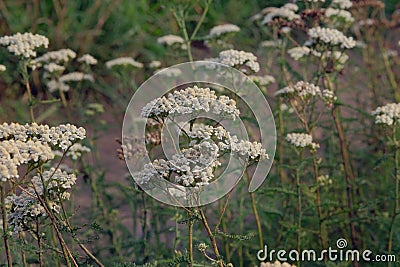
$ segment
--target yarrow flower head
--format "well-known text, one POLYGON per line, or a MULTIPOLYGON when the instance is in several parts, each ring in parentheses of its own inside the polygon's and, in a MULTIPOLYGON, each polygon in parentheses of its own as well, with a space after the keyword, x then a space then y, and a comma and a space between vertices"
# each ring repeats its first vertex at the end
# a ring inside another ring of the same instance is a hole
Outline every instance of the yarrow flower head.
POLYGON ((226 115, 233 119, 234 119, 239 115, 239 111, 236 107, 235 101, 225 96, 216 97, 215 91, 213 91, 208 88, 200 88, 196 86, 192 87, 189 87, 183 90, 179 90, 162 97, 153 100, 144 107, 142 111, 142 116, 148 118, 153 117, 164 116, 166 117, 170 114, 189 114, 203 111, 208 112, 210 111, 216 114, 226 115))
POLYGON ((354 19, 352 15, 349 11, 340 9, 332 8, 331 9, 330 7, 325 10, 325 17, 335 21, 335 22, 339 22, 341 20, 348 24, 354 22, 354 19))
POLYGON ((1 64, 0 65, 0 72, 2 72, 6 71, 6 66, 1 64))
POLYGON ((317 27, 312 28, 308 31, 308 35, 311 39, 309 41, 311 44, 320 43, 331 46, 338 46, 342 48, 350 49, 354 47, 355 47, 356 43, 352 37, 347 37, 341 32, 335 29, 327 28, 323 28, 319 26, 317 27))
POLYGON ((290 133, 285 137, 286 141, 297 148, 304 148, 309 147, 311 151, 315 151, 319 148, 319 144, 313 142, 313 139, 311 135, 303 133, 290 133))
POLYGON ((289 95, 293 94, 302 98, 307 98, 311 96, 317 96, 321 94, 321 91, 319 87, 313 84, 306 82, 302 81, 298 81, 295 85, 286 87, 277 91, 274 95, 289 95))
POLYGON ((36 54, 36 49, 40 47, 48 48, 49 42, 48 38, 44 36, 37 34, 33 34, 29 32, 23 34, 19 33, 9 36, 4 36, 0 38, 0 45, 6 46, 9 52, 15 55, 23 58, 27 58, 36 57, 37 53, 36 54))
POLYGON ((372 112, 372 115, 375 116, 375 123, 378 124, 384 124, 388 126, 392 126, 399 122, 400 120, 400 103, 390 103, 386 105, 378 108, 372 112))
POLYGON ((40 65, 40 63, 50 63, 52 62, 57 64, 66 63, 75 58, 76 54, 73 50, 69 49, 62 49, 55 51, 51 51, 46 53, 40 57, 37 58, 33 60, 33 65, 40 65))
POLYGON ((132 66, 136 68, 143 68, 143 63, 136 61, 131 57, 121 57, 111 60, 107 61, 105 64, 108 69, 112 69, 115 66, 121 65, 124 66, 132 66))
POLYGON ((10 124, 4 123, 0 125, 0 180, 5 181, 12 178, 19 178, 17 167, 30 162, 45 162, 54 158, 54 150, 60 150, 65 151, 75 143, 80 140, 86 138, 86 132, 84 128, 79 128, 71 124, 61 125, 54 127, 50 127, 47 125, 39 125, 35 123, 23 125, 12 123, 10 124))
POLYGON ((336 7, 342 9, 350 9, 348 8, 352 7, 352 3, 351 0, 332 0, 331 6, 336 7))
POLYGON ((207 35, 211 38, 217 38, 224 35, 232 33, 239 32, 240 30, 240 29, 237 25, 231 24, 225 24, 221 25, 218 25, 211 28, 209 34, 207 35))
POLYGON ((267 14, 264 18, 262 22, 262 24, 266 24, 273 21, 276 18, 282 18, 288 21, 292 21, 296 19, 301 19, 300 15, 299 15, 295 13, 298 9, 297 5, 292 3, 288 3, 283 6, 279 8, 271 8, 267 14))
POLYGON ((89 54, 85 54, 83 55, 79 58, 78 59, 77 61, 80 62, 84 63, 88 65, 96 65, 98 63, 97 59, 96 59, 92 56, 89 54))
POLYGON ((251 71, 256 72, 258 72, 260 69, 259 63, 257 62, 257 58, 253 53, 249 52, 241 51, 230 49, 231 50, 226 50, 219 53, 219 57, 217 59, 218 62, 222 64, 228 65, 228 66, 240 69, 244 67, 244 66, 248 67, 251 71))
POLYGON ((157 41, 157 43, 168 46, 176 46, 174 45, 180 46, 181 49, 186 49, 186 45, 183 38, 179 36, 170 34, 171 35, 166 35, 158 38, 157 41))
POLYGON ((50 208, 50 209, 58 214, 61 208, 61 202, 70 198, 70 193, 68 192, 76 182, 76 176, 73 174, 69 174, 59 169, 52 168, 43 172, 40 177, 34 176, 31 181, 33 187, 29 187, 17 194, 12 194, 5 199, 6 205, 6 209, 8 213, 8 223, 15 234, 28 229, 34 229, 35 220, 40 217, 46 217, 47 213, 45 208, 39 200, 39 197, 43 198, 45 194, 50 208))
POLYGON ((154 60, 152 61, 148 64, 148 67, 153 69, 158 68, 162 65, 160 61, 154 60))

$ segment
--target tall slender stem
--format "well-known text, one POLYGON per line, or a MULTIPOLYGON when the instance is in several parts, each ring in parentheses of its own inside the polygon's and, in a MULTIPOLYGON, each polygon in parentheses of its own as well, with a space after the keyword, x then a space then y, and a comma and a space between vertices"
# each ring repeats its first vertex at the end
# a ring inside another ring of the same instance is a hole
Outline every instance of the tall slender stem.
MULTIPOLYGON (((189 259, 190 261, 189 266, 192 267, 194 263, 193 252, 193 226, 194 222, 192 218, 189 218, 188 228, 188 232, 189 238, 188 237, 189 255, 189 259)), ((191 217, 191 215, 192 214, 188 213, 188 216, 191 217)))
MULTIPOLYGON (((259 238, 259 243, 260 249, 263 249, 264 247, 263 236, 261 223, 258 212, 254 195, 254 192, 249 192, 250 198, 251 200, 251 204, 253 212, 256 222, 257 230, 259 238)), ((247 170, 246 171, 246 175, 248 183, 250 183, 250 177, 247 170)))
POLYGON ((6 195, 5 190, 4 183, 0 185, 1 189, 1 206, 2 218, 3 238, 6 255, 7 259, 7 263, 9 267, 12 267, 13 263, 12 262, 12 257, 8 240, 7 218, 7 217, 5 205, 5 197, 6 195))
POLYGON ((215 236, 212 232, 207 221, 206 217, 202 208, 199 208, 200 213, 202 221, 208 235, 214 251, 214 253, 217 259, 218 265, 220 267, 224 267, 218 248, 216 241, 215 236))
MULTIPOLYGON (((398 126, 396 122, 393 128, 393 140, 395 148, 394 154, 395 170, 394 168, 395 188, 395 198, 392 215, 391 220, 389 233, 388 248, 388 253, 390 254, 392 250, 393 234, 395 220, 398 214, 399 204, 399 185, 400 179, 399 158, 399 151, 400 153, 399 145, 397 140, 397 136, 396 127, 398 126)), ((388 266, 390 266, 390 263, 388 263, 388 266)))

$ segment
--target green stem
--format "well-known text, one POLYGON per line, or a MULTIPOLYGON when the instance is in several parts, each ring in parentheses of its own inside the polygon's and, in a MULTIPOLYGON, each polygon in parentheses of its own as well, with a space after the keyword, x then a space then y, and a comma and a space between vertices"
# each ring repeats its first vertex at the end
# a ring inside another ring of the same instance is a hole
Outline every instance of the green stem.
MULTIPOLYGON (((256 222, 257 230, 259 238, 259 244, 261 251, 264 247, 263 236, 262 232, 262 228, 261 223, 257 209, 256 203, 254 195, 254 192, 249 192, 250 198, 251 200, 251 204, 253 212, 256 222)), ((246 173, 248 184, 250 184, 250 177, 246 168, 246 173)))
POLYGON ((1 189, 1 206, 2 216, 3 238, 4 244, 7 260, 8 266, 11 267, 12 267, 13 263, 12 262, 12 257, 8 240, 7 225, 7 215, 5 205, 5 194, 6 196, 5 190, 4 183, 0 185, 1 189))
MULTIPOLYGON (((297 251, 301 252, 301 241, 302 221, 302 199, 300 183, 300 172, 299 168, 300 168, 299 166, 296 170, 296 179, 297 197, 298 213, 297 232, 297 251)), ((301 265, 300 259, 297 263, 297 266, 300 267, 301 265)), ((301 155, 300 157, 300 163, 301 161, 301 155)))
MULTIPOLYGON (((193 254, 193 226, 194 222, 193 219, 189 218, 188 229, 189 240, 188 238, 189 245, 189 259, 190 261, 189 266, 192 267, 194 263, 193 254)), ((188 213, 188 216, 191 217, 191 215, 192 214, 188 213)))
MULTIPOLYGON (((395 177, 395 199, 392 216, 390 226, 389 234, 388 249, 388 253, 390 254, 392 250, 393 235, 394 229, 395 220, 398 214, 399 204, 399 185, 400 179, 399 158, 399 153, 400 151, 398 142, 397 144, 396 129, 396 125, 397 127, 396 123, 393 128, 393 141, 395 146, 394 157, 395 167, 394 171, 395 177)), ((390 263, 388 263, 388 266, 390 266, 390 263)))
POLYGON ((224 267, 223 262, 220 255, 216 241, 215 235, 213 234, 205 216, 204 212, 202 208, 199 208, 200 213, 202 221, 208 235, 214 251, 217 261, 219 267, 224 267))

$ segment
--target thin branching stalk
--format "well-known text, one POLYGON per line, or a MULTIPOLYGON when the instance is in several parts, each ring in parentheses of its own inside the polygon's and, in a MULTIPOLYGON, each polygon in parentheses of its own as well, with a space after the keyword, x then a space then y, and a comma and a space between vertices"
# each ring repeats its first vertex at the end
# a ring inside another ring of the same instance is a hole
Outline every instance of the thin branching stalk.
POLYGON ((10 249, 9 241, 8 237, 7 216, 5 205, 5 198, 6 194, 5 189, 3 181, 1 185, 0 184, 1 190, 1 206, 2 218, 3 238, 6 255, 7 259, 7 263, 9 267, 13 267, 12 256, 10 249))
POLYGON ((28 103, 31 120, 31 122, 35 122, 35 118, 33 108, 33 98, 29 81, 29 77, 28 72, 27 63, 26 61, 22 61, 21 64, 21 73, 23 80, 23 82, 26 88, 28 97, 28 103))
MULTIPOLYGON (((259 245, 260 249, 263 249, 264 247, 263 235, 262 230, 261 222, 259 216, 257 208, 257 204, 254 196, 254 192, 249 192, 251 203, 253 213, 256 221, 257 231, 259 239, 259 245)), ((248 183, 249 185, 250 183, 250 178, 247 168, 246 171, 246 175, 248 183)))
POLYGON ((42 267, 43 265, 43 259, 42 242, 42 237, 40 231, 40 227, 39 220, 40 219, 36 218, 36 231, 38 247, 38 248, 39 266, 42 267))
POLYGON ((224 267, 223 262, 220 255, 216 241, 215 235, 212 232, 205 215, 203 210, 200 206, 199 210, 203 224, 207 233, 213 248, 215 256, 216 256, 218 265, 220 267, 224 267))
POLYGON ((192 215, 191 213, 188 213, 189 218, 188 227, 188 244, 189 250, 188 248, 189 258, 189 262, 190 260, 189 266, 192 267, 194 262, 193 255, 193 228, 194 222, 192 218, 191 219, 192 215))
MULTIPOLYGON (((392 215, 391 217, 391 221, 389 231, 388 247, 388 251, 389 255, 392 251, 393 241, 393 236, 395 221, 398 214, 399 204, 399 188, 400 176, 399 161, 400 145, 398 144, 396 127, 399 125, 396 122, 393 128, 393 142, 395 147, 394 156, 394 160, 395 166, 394 170, 395 186, 395 196, 392 215)), ((389 267, 390 265, 390 261, 388 265, 389 267)))

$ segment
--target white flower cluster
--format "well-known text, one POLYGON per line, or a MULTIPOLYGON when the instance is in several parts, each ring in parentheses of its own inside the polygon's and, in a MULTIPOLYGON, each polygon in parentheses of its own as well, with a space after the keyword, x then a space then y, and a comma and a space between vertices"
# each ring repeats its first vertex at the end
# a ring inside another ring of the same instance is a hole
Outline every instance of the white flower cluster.
POLYGON ((350 49, 354 47, 355 47, 356 43, 352 37, 347 37, 341 32, 335 29, 327 28, 323 28, 319 26, 309 29, 308 34, 308 36, 312 39, 308 41, 312 43, 310 44, 322 42, 323 43, 330 46, 339 46, 342 48, 350 49))
POLYGON ((57 149, 65 150, 75 142, 82 139, 86 138, 86 131, 83 127, 79 127, 79 128, 74 125, 68 124, 62 124, 58 126, 52 127, 45 125, 39 125, 35 123, 22 125, 17 123, 4 123, 0 125, 0 142, 3 142, 7 140, 12 140, 26 142, 30 140, 48 144, 55 147, 57 149))
POLYGON ((400 121, 400 103, 390 103, 386 105, 385 106, 379 107, 374 111, 372 113, 373 116, 375 116, 375 123, 378 124, 385 124, 389 126, 390 126, 394 125, 400 121))
POLYGON ((62 83, 74 81, 77 82, 84 80, 87 80, 91 82, 95 82, 94 81, 93 75, 80 72, 72 72, 61 76, 59 79, 62 83))
POLYGON ((0 65, 0 72, 2 72, 6 71, 6 66, 1 64, 0 65))
POLYGON ((65 67, 52 62, 44 65, 44 69, 49 73, 62 73, 65 69, 65 67))
POLYGON ((313 84, 306 82, 302 81, 298 81, 295 85, 286 87, 277 91, 274 95, 290 95, 294 94, 302 98, 307 98, 313 96, 317 96, 321 94, 321 91, 319 87, 313 84))
POLYGON ((266 86, 270 84, 275 82, 275 78, 273 76, 269 75, 265 75, 261 76, 251 75, 252 76, 248 76, 251 80, 259 86, 266 86))
POLYGON ((240 30, 240 29, 237 25, 231 24, 225 24, 221 25, 217 25, 210 29, 209 34, 208 36, 211 38, 217 38, 223 35, 231 33, 239 32, 240 30))
POLYGON ((350 9, 348 8, 352 7, 352 3, 351 0, 332 0, 331 6, 332 5, 333 7, 337 7, 341 9, 350 9))
POLYGON ((279 8, 271 8, 270 10, 264 18, 262 22, 262 24, 266 24, 272 21, 277 17, 282 18, 289 21, 292 21, 296 19, 301 19, 300 15, 299 15, 295 13, 298 9, 297 5, 292 3, 288 3, 283 6, 279 8))
POLYGON ((197 123, 193 125, 192 130, 186 129, 186 133, 190 138, 200 140, 206 140, 211 139, 216 142, 219 150, 223 152, 232 152, 239 156, 245 156, 245 157, 253 160, 259 157, 264 158, 270 158, 266 152, 261 143, 257 142, 252 142, 244 140, 239 140, 237 136, 232 135, 221 126, 215 127, 207 125, 201 123, 197 123))
POLYGON ((313 139, 311 135, 303 133, 290 133, 285 137, 286 141, 290 143, 292 145, 298 148, 303 148, 308 147, 313 151, 314 151, 319 148, 319 144, 313 142, 313 139))
POLYGON ((9 52, 16 55, 16 56, 20 56, 25 58, 36 57, 36 49, 40 47, 48 48, 49 42, 48 38, 44 36, 37 34, 33 34, 28 32, 23 34, 19 33, 9 36, 4 36, 0 38, 0 45, 6 46, 9 52))
POLYGON ((295 47, 288 50, 288 54, 296 61, 302 58, 303 56, 308 55, 310 54, 312 50, 308 47, 306 46, 303 46, 299 47, 295 47))
POLYGON ((349 11, 341 9, 331 8, 327 8, 325 11, 325 17, 332 19, 337 19, 342 20, 346 23, 350 23, 354 22, 354 19, 352 15, 349 11))
POLYGON ((33 65, 39 65, 39 63, 46 63, 53 62, 59 64, 68 62, 76 57, 76 53, 73 50, 69 49, 59 49, 61 50, 47 52, 47 53, 33 60, 33 65))
POLYGON ((52 169, 42 172, 41 177, 35 176, 31 180, 33 187, 22 190, 20 194, 12 194, 5 199, 7 212, 8 212, 8 223, 11 227, 14 233, 15 234, 28 229, 32 229, 36 228, 33 224, 36 218, 48 216, 45 209, 39 200, 38 196, 43 197, 45 194, 51 209, 55 212, 59 212, 61 202, 70 198, 70 194, 68 191, 76 182, 76 178, 74 174, 69 174, 59 169, 50 168, 52 169))
POLYGON ((162 65, 160 61, 154 60, 152 61, 148 64, 148 67, 153 69, 158 68, 162 65))
POLYGON ((155 99, 146 105, 142 110, 142 116, 147 118, 156 117, 166 117, 171 114, 189 114, 202 111, 209 112, 209 111, 219 115, 228 116, 232 119, 234 119, 239 115, 239 111, 236 107, 235 101, 226 96, 217 97, 216 93, 208 88, 200 88, 195 86, 193 87, 189 87, 183 90, 176 91, 160 98, 155 99))
POLYGON ((249 52, 241 51, 231 49, 220 52, 218 57, 216 61, 222 64, 228 65, 228 66, 236 68, 241 68, 245 66, 246 66, 251 70, 254 72, 258 72, 260 69, 259 63, 257 62, 257 58, 253 53, 249 52))
POLYGON ((163 159, 152 161, 154 163, 146 164, 143 169, 137 176, 136 180, 141 186, 149 182, 153 179, 159 179, 160 176, 165 179, 173 179, 174 182, 186 187, 196 187, 209 184, 210 181, 214 179, 214 168, 221 164, 217 159, 218 147, 211 142, 205 141, 203 143, 197 144, 190 148, 184 149, 178 154, 173 155, 171 160, 168 161, 163 159), (170 177, 172 171, 176 175, 170 177))
POLYGON ((143 63, 136 61, 131 57, 121 57, 111 60, 107 61, 105 64, 108 69, 110 69, 114 67, 114 66, 121 65, 125 66, 128 65, 132 66, 136 68, 143 68, 143 63))
POLYGON ((18 166, 32 162, 45 162, 54 158, 54 150, 61 150, 65 151, 77 141, 86 138, 86 132, 84 128, 68 124, 51 127, 47 125, 39 125, 35 123, 23 125, 12 123, 11 124, 3 123, 0 127, 0 180, 3 181, 14 178, 18 178, 18 166))
MULTIPOLYGON (((72 159, 72 160, 76 160, 81 157, 83 153, 86 153, 91 151, 90 148, 83 145, 79 143, 75 143, 69 148, 66 154, 66 156, 72 159)), ((58 156, 62 156, 64 154, 60 151, 54 151, 54 154, 58 156)))
POLYGON ((260 45, 262 47, 282 47, 283 45, 283 41, 280 39, 276 40, 266 40, 261 42, 260 45))
POLYGON ((295 84, 296 85, 284 87, 283 89, 278 90, 275 94, 275 96, 298 97, 303 100, 307 100, 311 98, 312 97, 319 97, 328 105, 332 104, 337 98, 334 94, 334 92, 330 90, 326 89, 322 90, 317 86, 308 82, 300 81, 295 84))
POLYGON ((93 55, 87 54, 82 55, 79 59, 78 57, 78 60, 76 61, 81 62, 88 65, 96 65, 98 63, 97 59, 92 56, 93 55))
POLYGON ((262 262, 260 266, 261 267, 297 267, 294 265, 292 265, 286 262, 284 262, 282 263, 277 260, 273 263, 267 262, 262 262))
POLYGON ((182 72, 179 68, 169 67, 167 68, 163 68, 156 71, 155 70, 155 74, 164 75, 162 76, 174 78, 176 77, 179 77, 182 73, 182 72))
POLYGON ((169 46, 171 46, 176 43, 180 44, 184 43, 184 41, 182 37, 175 35, 169 34, 171 35, 166 35, 158 38, 157 41, 160 44, 165 44, 169 46))
POLYGON ((50 93, 52 93, 60 90, 64 92, 66 92, 70 90, 70 86, 66 84, 59 81, 53 80, 48 80, 50 81, 46 82, 46 85, 50 93))
POLYGON ((48 144, 44 144, 40 141, 27 140, 26 142, 18 140, 2 140, 0 143, 0 181, 4 182, 10 179, 19 177, 18 172, 18 167, 23 164, 31 162, 45 162, 54 158, 52 150, 48 144))

